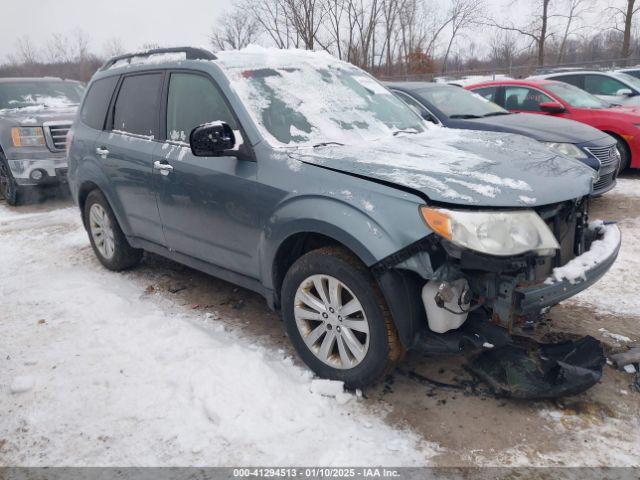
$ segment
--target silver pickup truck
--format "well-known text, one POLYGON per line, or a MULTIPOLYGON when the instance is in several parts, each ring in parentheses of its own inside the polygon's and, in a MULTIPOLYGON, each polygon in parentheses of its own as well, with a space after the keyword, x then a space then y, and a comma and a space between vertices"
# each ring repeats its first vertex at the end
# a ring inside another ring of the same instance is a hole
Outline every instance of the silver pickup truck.
POLYGON ((67 134, 75 116, 77 108, 83 96, 84 88, 80 82, 48 77, 49 78, 0 78, 0 193, 10 205, 17 205, 28 190, 40 186, 66 182, 67 165, 65 155, 67 134))

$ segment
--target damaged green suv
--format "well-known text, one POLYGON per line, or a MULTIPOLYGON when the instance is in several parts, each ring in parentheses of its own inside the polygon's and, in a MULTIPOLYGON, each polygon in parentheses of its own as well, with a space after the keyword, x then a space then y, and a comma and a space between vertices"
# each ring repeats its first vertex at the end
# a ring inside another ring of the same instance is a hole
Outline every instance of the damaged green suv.
POLYGON ((301 358, 319 375, 359 387, 380 379, 410 348, 429 353, 450 353, 483 348, 502 333, 533 323, 550 307, 592 285, 612 266, 620 247, 618 227, 588 220, 588 197, 593 187, 593 170, 530 139, 514 135, 444 129, 428 125, 381 84, 360 69, 321 53, 253 48, 241 51, 214 53, 189 47, 130 54, 110 60, 93 78, 69 139, 69 182, 97 258, 109 269, 122 270, 137 265, 146 249, 263 294, 272 308, 281 309, 286 330, 301 358))

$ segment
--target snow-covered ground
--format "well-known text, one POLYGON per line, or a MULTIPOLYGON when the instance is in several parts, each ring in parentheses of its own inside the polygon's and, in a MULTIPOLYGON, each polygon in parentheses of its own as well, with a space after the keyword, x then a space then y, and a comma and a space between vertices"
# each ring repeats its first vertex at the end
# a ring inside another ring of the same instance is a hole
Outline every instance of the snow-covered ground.
MULTIPOLYGON (((376 402, 371 391, 367 401, 342 391, 340 384, 319 382, 284 353, 237 329, 231 316, 218 319, 169 295, 150 290, 143 274, 108 272, 95 260, 77 210, 64 204, 61 209, 46 205, 12 210, 0 203, 0 262, 4 268, 0 286, 0 465, 148 466, 173 465, 431 465, 537 466, 640 465, 640 421, 630 375, 607 369, 603 382, 576 400, 596 410, 576 413, 548 402, 502 404, 494 399, 439 394, 446 406, 398 377, 394 386, 413 406, 397 418, 403 404, 396 399, 376 402), (454 427, 464 420, 482 425, 475 435, 454 427), (490 442, 503 433, 515 439, 496 448, 490 442)), ((564 304, 592 317, 595 311, 621 321, 592 322, 590 334, 620 346, 640 339, 639 329, 632 327, 640 309, 637 291, 640 251, 634 239, 640 237, 640 222, 634 209, 640 202, 640 179, 622 179, 615 190, 593 203, 597 210, 618 213, 624 243, 617 264, 597 285, 564 304)), ((263 315, 261 306, 251 314, 263 315)))
POLYGON ((165 298, 145 292, 145 286, 131 275, 108 272, 95 260, 75 207, 39 213, 17 213, 0 204, 0 262, 4 268, 0 286, 0 465, 42 466, 47 465, 143 465, 427 465, 438 447, 423 441, 412 431, 393 428, 384 422, 384 413, 366 409, 355 395, 342 393, 342 386, 315 381, 308 371, 294 365, 282 352, 268 350, 224 328, 207 315, 180 307, 165 298))

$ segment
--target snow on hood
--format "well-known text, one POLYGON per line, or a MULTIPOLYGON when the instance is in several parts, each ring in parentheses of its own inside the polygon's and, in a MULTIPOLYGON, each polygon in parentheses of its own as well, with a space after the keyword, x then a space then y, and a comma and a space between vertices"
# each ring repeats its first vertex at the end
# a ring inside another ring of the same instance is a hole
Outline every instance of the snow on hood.
POLYGON ((306 148, 293 151, 288 154, 293 159, 387 182, 418 191, 434 201, 466 206, 507 207, 539 206, 581 197, 591 193, 594 174, 590 168, 575 160, 556 154, 535 140, 518 135, 439 128, 433 128, 421 134, 405 134, 359 145, 306 148))

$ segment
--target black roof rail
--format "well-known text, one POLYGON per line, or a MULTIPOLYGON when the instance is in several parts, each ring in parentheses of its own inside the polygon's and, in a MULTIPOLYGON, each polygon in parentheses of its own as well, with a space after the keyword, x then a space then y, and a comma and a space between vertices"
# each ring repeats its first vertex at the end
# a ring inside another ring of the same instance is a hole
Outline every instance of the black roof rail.
POLYGON ((170 53, 185 53, 186 59, 189 60, 216 60, 217 58, 213 53, 205 49, 190 47, 171 47, 169 48, 163 48, 153 49, 137 52, 116 56, 111 58, 104 63, 100 69, 100 71, 106 70, 121 60, 130 60, 136 57, 148 57, 152 55, 170 53))

